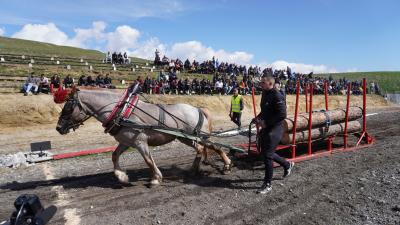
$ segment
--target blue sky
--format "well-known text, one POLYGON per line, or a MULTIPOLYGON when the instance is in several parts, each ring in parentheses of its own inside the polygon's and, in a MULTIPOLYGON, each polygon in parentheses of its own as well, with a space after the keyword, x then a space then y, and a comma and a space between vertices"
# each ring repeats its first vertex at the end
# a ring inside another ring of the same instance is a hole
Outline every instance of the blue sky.
POLYGON ((184 57, 204 59, 214 54, 222 60, 276 67, 289 65, 299 70, 328 71, 369 71, 400 70, 399 58, 400 48, 400 1, 392 0, 313 0, 217 1, 203 1, 159 0, 155 1, 117 0, 50 1, 40 0, 35 1, 19 0, 12 1, 0 0, 0 35, 43 41, 60 44, 105 50, 122 50, 141 57, 152 57, 155 47, 171 57, 184 57))

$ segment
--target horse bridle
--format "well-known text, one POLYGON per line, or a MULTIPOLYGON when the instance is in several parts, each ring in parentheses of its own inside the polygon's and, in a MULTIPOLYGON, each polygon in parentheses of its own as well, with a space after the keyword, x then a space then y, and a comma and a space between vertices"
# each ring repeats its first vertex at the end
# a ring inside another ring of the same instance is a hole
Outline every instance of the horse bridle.
POLYGON ((75 131, 79 126, 83 125, 83 123, 91 117, 94 115, 88 111, 90 110, 85 109, 82 104, 79 98, 79 96, 77 97, 73 96, 73 97, 68 98, 64 107, 61 113, 61 114, 60 118, 64 120, 69 121, 70 124, 64 129, 68 130, 72 128, 75 131), (84 116, 85 116, 83 120, 77 123, 72 119, 73 110, 74 110, 77 105, 80 109, 79 113, 80 115, 84 114, 84 116))

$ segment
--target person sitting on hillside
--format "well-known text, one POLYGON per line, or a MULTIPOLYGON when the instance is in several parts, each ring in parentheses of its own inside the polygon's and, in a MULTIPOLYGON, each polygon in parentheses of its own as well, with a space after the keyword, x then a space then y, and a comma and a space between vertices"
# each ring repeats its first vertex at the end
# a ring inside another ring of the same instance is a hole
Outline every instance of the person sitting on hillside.
POLYGON ((170 86, 170 93, 177 94, 178 94, 178 83, 177 79, 173 79, 172 81, 171 79, 170 86))
POLYGON ((144 81, 143 88, 143 92, 147 94, 150 94, 150 91, 151 87, 150 87, 152 82, 152 78, 151 80, 150 76, 147 76, 145 80, 144 81))
POLYGON ((121 52, 119 52, 117 59, 117 63, 119 64, 123 64, 124 61, 123 56, 121 52))
POLYGON ((50 91, 49 81, 47 77, 44 76, 44 74, 41 74, 41 75, 39 83, 38 93, 44 93, 48 94, 50 91))
POLYGON ((74 83, 74 79, 69 75, 68 74, 65 78, 63 84, 64 82, 64 87, 66 88, 70 88, 72 87, 74 83))
POLYGON ((31 73, 31 75, 29 75, 22 89, 22 92, 23 90, 25 96, 29 95, 27 94, 37 93, 38 89, 38 85, 37 80, 34 76, 34 73, 31 73))
POLYGON ((51 78, 51 83, 53 86, 53 88, 59 88, 60 86, 60 77, 57 75, 53 75, 51 78))
POLYGON ((130 60, 126 52, 124 52, 123 56, 124 60, 124 64, 130 64, 130 60))
POLYGON ((112 64, 117 64, 117 53, 114 51, 112 54, 112 62, 111 60, 112 64))
POLYGON ((162 64, 164 65, 168 65, 169 63, 169 58, 164 55, 162 59, 162 64))
POLYGON ((91 75, 89 75, 86 80, 86 86, 95 86, 95 81, 91 75))
POLYGON ((216 93, 221 95, 223 92, 223 83, 220 79, 216 81, 215 84, 215 89, 216 93))
POLYGON ((184 64, 184 69, 186 70, 190 70, 191 66, 191 64, 189 60, 190 59, 187 59, 184 64))
POLYGON ((96 85, 100 87, 104 87, 104 79, 102 75, 100 73, 96 78, 96 85))
POLYGON ((105 78, 104 79, 104 83, 107 88, 112 88, 112 80, 109 76, 109 74, 106 74, 105 78))
POLYGON ((87 86, 87 79, 85 75, 81 75, 78 81, 78 86, 87 86))
POLYGON ((110 52, 108 51, 107 55, 106 56, 105 63, 109 63, 112 62, 112 57, 110 52))

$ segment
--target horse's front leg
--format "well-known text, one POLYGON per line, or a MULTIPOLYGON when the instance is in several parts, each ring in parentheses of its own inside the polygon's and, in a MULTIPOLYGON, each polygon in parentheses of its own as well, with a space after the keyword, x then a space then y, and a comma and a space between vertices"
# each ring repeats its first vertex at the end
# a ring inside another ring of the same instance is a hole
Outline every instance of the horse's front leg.
POLYGON ((121 154, 129 148, 130 147, 122 144, 119 144, 115 150, 112 155, 112 159, 114 167, 114 173, 120 182, 125 183, 129 183, 129 179, 127 175, 121 168, 119 164, 119 158, 121 154))
POLYGON ((147 141, 147 137, 144 133, 140 133, 134 143, 137 149, 141 154, 144 160, 149 167, 152 171, 152 176, 150 184, 153 186, 155 185, 159 185, 162 181, 162 174, 156 165, 152 156, 149 149, 147 141))

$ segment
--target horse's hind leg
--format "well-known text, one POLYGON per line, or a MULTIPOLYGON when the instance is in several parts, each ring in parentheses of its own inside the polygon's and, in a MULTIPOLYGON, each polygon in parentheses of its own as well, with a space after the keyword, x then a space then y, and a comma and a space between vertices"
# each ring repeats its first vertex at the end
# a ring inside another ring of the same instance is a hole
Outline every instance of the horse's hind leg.
POLYGON ((227 173, 229 173, 232 167, 232 165, 231 161, 224 151, 219 147, 211 144, 210 145, 206 145, 207 148, 210 149, 214 150, 221 158, 223 160, 224 164, 223 172, 226 174, 227 173))
POLYGON ((129 148, 128 146, 121 144, 119 144, 115 150, 112 155, 112 159, 114 167, 114 173, 120 182, 124 183, 128 183, 129 181, 129 179, 127 175, 120 167, 119 162, 119 158, 121 154, 129 148))
POLYGON ((162 174, 156 165, 152 156, 149 150, 148 143, 147 145, 147 140, 142 140, 141 141, 139 137, 138 140, 135 141, 135 146, 141 154, 144 159, 144 160, 148 166, 149 166, 152 171, 152 176, 150 184, 153 185, 158 185, 161 183, 163 176, 162 178, 162 174))
POLYGON ((192 169, 195 173, 199 173, 200 171, 200 163, 203 157, 203 155, 207 158, 207 155, 204 155, 206 150, 204 146, 191 140, 180 138, 178 140, 183 143, 191 147, 195 148, 196 151, 196 155, 192 165, 192 169))
POLYGON ((205 149, 203 145, 197 144, 195 146, 196 152, 196 156, 193 162, 192 167, 192 168, 195 173, 199 173, 200 171, 200 163, 203 156, 204 152, 205 149))

